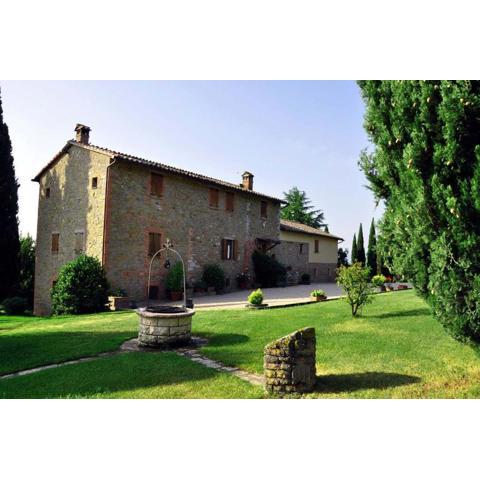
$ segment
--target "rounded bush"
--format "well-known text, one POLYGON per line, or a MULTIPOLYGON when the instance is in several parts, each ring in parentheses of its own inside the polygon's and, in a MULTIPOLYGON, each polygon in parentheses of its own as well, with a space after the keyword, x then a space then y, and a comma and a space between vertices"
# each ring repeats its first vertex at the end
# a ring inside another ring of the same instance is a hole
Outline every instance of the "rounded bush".
POLYGON ((264 299, 263 293, 261 289, 258 289, 254 291, 248 296, 248 301, 250 304, 257 305, 261 305, 263 302, 263 297, 264 299))
POLYGON ((225 283, 225 277, 223 269, 219 266, 215 264, 211 264, 205 266, 203 273, 202 279, 208 287, 214 287, 216 291, 220 291, 224 289, 225 283))
POLYGON ((313 290, 310 294, 310 296, 315 297, 326 297, 326 294, 324 290, 320 289, 315 289, 317 290, 313 290))
POLYGON ((183 271, 182 262, 178 261, 169 269, 166 279, 166 288, 168 292, 183 292, 184 287, 183 280, 183 271))
POLYGON ((51 291, 52 307, 52 311, 53 315, 90 313, 103 311, 107 309, 108 295, 109 286, 103 268, 97 258, 81 255, 74 260, 66 264, 61 269, 57 281, 51 291))
POLYGON ((375 275, 373 276, 371 281, 374 286, 377 287, 382 287, 386 282, 386 278, 384 275, 378 274, 380 275, 375 275))
POLYGON ((7 315, 20 315, 24 314, 27 308, 28 303, 26 298, 21 297, 12 297, 6 298, 3 302, 3 307, 7 315))

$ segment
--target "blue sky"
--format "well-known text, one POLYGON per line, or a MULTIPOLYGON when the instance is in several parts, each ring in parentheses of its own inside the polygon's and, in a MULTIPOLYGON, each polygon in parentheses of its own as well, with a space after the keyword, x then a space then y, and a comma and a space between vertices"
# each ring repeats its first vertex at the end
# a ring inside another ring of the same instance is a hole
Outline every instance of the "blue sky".
POLYGON ((372 195, 364 186, 365 180, 357 165, 360 150, 369 144, 362 127, 364 107, 356 83, 349 81, 251 81, 247 82, 169 81, 94 81, 72 82, 6 81, 1 83, 5 122, 9 125, 20 188, 20 227, 22 232, 36 233, 38 185, 30 180, 74 134, 75 123, 90 125, 92 143, 237 183, 245 169, 255 174, 254 189, 277 197, 294 185, 306 191, 316 207, 323 209, 331 232, 346 239, 345 245, 350 249, 353 233, 363 221, 366 236, 372 216, 379 217, 381 212, 374 204, 372 195))

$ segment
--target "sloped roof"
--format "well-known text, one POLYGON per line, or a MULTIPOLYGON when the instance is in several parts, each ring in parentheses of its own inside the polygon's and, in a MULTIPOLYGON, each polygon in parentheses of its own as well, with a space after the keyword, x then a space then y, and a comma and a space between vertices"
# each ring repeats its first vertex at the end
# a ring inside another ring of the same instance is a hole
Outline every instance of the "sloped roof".
POLYGON ((60 158, 63 154, 67 153, 71 146, 75 146, 89 150, 109 155, 113 159, 117 159, 139 164, 143 165, 169 173, 194 179, 206 183, 260 197, 281 203, 286 203, 284 200, 252 190, 245 189, 239 184, 235 184, 200 174, 139 157, 90 144, 85 144, 70 140, 32 180, 38 182, 42 175, 52 167, 60 158))
POLYGON ((284 231, 288 231, 298 233, 320 236, 342 241, 342 238, 323 231, 319 229, 297 222, 289 220, 281 219, 280 222, 280 229, 284 231))

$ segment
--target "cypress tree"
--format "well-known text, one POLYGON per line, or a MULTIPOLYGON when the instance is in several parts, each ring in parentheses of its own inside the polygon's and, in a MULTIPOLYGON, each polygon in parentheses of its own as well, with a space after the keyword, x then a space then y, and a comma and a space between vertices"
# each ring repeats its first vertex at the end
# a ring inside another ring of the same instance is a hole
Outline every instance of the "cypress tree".
POLYGON ((16 179, 12 153, 12 148, 8 128, 3 119, 3 111, 0 91, 0 230, 0 300, 15 294, 18 286, 19 270, 19 253, 20 247, 18 225, 18 184, 16 179))
POLYGON ((363 230, 362 224, 360 222, 360 225, 357 240, 357 261, 361 263, 363 267, 364 266, 365 266, 366 261, 366 257, 364 245, 363 230))
POLYGON ((357 242, 356 238, 356 234, 354 233, 353 241, 352 243, 351 258, 351 262, 352 264, 356 262, 358 258, 357 242))
POLYGON ((377 275, 377 256, 376 239, 376 235, 374 219, 372 219, 369 235, 367 254, 367 265, 370 269, 371 275, 377 275))
POLYGON ((366 105, 365 128, 374 147, 372 153, 362 152, 359 163, 377 200, 385 205, 384 215, 378 225, 379 233, 377 246, 381 251, 385 264, 397 274, 410 280, 419 294, 431 305, 434 315, 456 339, 480 342, 480 81, 360 81, 359 85, 366 105))

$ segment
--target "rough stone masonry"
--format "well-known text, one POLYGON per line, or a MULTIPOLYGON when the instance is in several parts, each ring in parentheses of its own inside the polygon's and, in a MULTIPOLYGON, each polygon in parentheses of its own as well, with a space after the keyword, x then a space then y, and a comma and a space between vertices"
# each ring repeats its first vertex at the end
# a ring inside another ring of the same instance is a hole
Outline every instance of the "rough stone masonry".
POLYGON ((272 342, 264 348, 264 360, 265 388, 268 393, 273 393, 279 395, 294 393, 306 393, 313 390, 316 380, 316 370, 315 366, 316 354, 316 340, 314 328, 306 328, 294 332, 286 336, 272 342))

